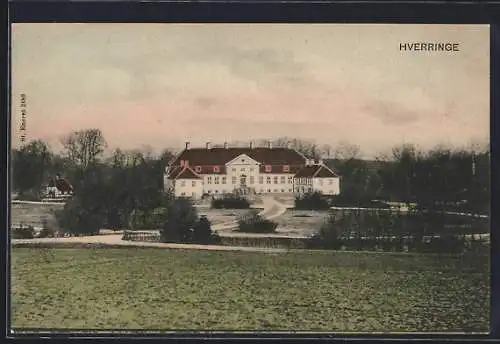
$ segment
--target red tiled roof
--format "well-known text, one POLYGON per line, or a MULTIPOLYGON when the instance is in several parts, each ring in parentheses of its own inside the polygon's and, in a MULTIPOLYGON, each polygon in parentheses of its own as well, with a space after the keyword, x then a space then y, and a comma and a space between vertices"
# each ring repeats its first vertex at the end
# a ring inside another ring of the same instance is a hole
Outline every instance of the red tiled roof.
POLYGON ((201 177, 197 174, 189 167, 184 167, 175 177, 174 179, 200 179, 201 177))
POLYGON ((265 165, 271 165, 272 169, 270 173, 283 173, 283 165, 290 165, 290 172, 284 173, 293 173, 299 170, 305 163, 305 157, 296 151, 292 149, 278 147, 272 148, 257 147, 255 148, 213 148, 209 149, 203 148, 197 148, 185 150, 172 162, 172 166, 179 166, 181 160, 188 161, 189 166, 194 169, 198 166, 202 167, 200 173, 213 173, 213 166, 220 166, 220 174, 226 173, 225 168, 225 164, 239 156, 244 154, 255 160, 261 164, 260 171, 265 174, 265 165))
POLYGON ((337 176, 332 170, 327 167, 323 165, 314 165, 310 166, 306 166, 296 173, 295 178, 328 178, 337 177, 337 176))
POLYGON ((62 192, 66 192, 74 190, 73 189, 73 188, 69 182, 63 178, 60 178, 55 180, 55 185, 58 190, 62 192))

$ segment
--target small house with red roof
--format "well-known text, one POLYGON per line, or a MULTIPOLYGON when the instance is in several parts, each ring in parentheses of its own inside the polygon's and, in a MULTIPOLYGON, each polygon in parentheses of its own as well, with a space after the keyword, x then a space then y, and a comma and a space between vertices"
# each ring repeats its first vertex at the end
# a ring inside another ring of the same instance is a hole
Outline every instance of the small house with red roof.
POLYGON ((254 194, 289 194, 305 192, 310 189, 330 195, 339 194, 339 176, 320 161, 316 162, 290 147, 274 147, 269 143, 267 147, 254 147, 252 143, 247 147, 229 147, 226 142, 223 147, 212 147, 208 142, 205 148, 190 148, 188 141, 186 147, 179 155, 172 159, 166 169, 164 179, 164 186, 166 190, 173 191, 175 196, 198 199, 206 195, 221 195, 229 193, 254 194))

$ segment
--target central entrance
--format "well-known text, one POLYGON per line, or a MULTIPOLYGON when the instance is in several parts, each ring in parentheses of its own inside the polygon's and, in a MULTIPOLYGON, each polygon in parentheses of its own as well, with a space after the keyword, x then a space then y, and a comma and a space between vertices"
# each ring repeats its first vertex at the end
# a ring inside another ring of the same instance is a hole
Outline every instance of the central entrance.
POLYGON ((246 175, 241 175, 240 178, 240 186, 242 187, 246 187, 246 177, 247 179, 246 175))

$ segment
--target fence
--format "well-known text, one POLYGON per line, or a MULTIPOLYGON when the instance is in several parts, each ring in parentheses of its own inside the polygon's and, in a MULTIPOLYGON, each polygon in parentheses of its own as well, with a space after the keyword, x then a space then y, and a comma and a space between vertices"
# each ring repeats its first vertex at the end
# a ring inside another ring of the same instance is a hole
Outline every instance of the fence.
POLYGON ((141 231, 124 231, 123 235, 122 240, 127 241, 131 241, 152 242, 160 242, 160 234, 159 232, 147 231, 149 232, 141 231))
POLYGON ((307 246, 308 238, 284 237, 247 237, 229 236, 231 237, 221 236, 221 245, 228 246, 260 247, 263 248, 278 248, 295 249, 306 248, 307 246))

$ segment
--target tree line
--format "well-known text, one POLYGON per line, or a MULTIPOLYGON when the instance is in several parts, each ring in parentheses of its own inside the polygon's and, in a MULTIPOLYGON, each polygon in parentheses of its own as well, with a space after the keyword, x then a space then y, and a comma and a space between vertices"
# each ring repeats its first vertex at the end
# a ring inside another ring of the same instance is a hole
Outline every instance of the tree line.
MULTIPOLYGON (((96 128, 73 132, 61 138, 63 149, 60 153, 53 152, 47 143, 41 140, 32 141, 12 151, 12 187, 20 199, 31 200, 40 200, 43 183, 58 172, 73 185, 75 195, 66 205, 64 213, 59 215, 59 222, 69 228, 78 226, 88 231, 103 227, 116 229, 149 227, 146 221, 167 226, 166 218, 168 209, 191 215, 190 225, 185 227, 196 227, 197 215, 192 215, 187 204, 182 205, 163 192, 163 175, 165 168, 175 154, 166 148, 158 158, 146 149, 125 150, 116 149, 106 156, 105 151, 107 144, 102 132, 96 128)), ((334 149, 326 145, 320 147, 305 140, 282 138, 273 141, 274 146, 290 145, 308 157, 321 158, 341 175, 341 194, 332 201, 338 205, 363 205, 375 199, 418 204, 426 208, 453 207, 458 209, 484 213, 489 211, 490 189, 489 150, 453 150, 440 147, 430 151, 423 151, 408 145, 394 148, 391 155, 379 158, 377 168, 370 167, 370 163, 360 158, 360 148, 354 145, 343 144, 334 149)), ((170 221, 169 228, 175 227, 170 221)))

